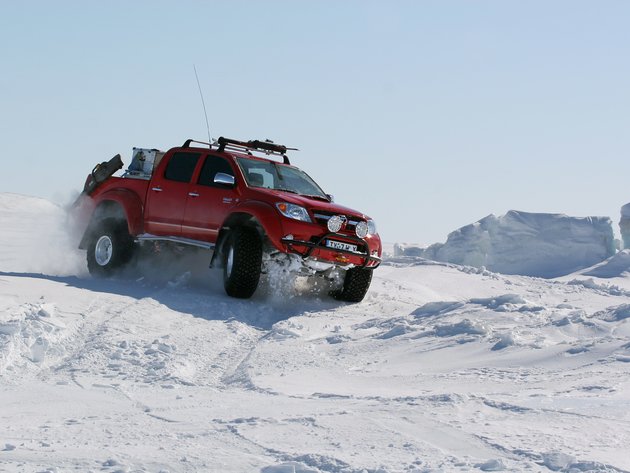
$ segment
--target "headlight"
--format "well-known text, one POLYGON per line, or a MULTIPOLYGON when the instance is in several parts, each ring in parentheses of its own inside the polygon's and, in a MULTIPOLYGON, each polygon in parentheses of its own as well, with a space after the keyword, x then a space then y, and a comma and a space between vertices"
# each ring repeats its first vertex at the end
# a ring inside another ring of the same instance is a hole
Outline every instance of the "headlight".
POLYGON ((366 222, 361 220, 356 226, 355 231, 357 236, 362 239, 369 235, 376 235, 376 225, 373 220, 369 220, 366 222))
POLYGON ((373 235, 377 234, 377 230, 376 223, 373 221, 375 220, 369 220, 367 221, 368 227, 368 233, 369 235, 373 235))
POLYGON ((298 205, 293 204, 289 203, 281 202, 275 204, 280 213, 286 217, 289 218, 306 222, 311 222, 311 220, 306 209, 298 205))

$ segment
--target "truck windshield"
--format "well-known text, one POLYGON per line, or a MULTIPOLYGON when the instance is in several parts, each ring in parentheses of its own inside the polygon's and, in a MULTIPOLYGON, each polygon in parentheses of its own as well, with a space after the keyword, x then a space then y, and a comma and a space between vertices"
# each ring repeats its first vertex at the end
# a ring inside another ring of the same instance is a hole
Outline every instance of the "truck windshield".
POLYGON ((273 162, 239 157, 237 161, 242 171, 249 186, 285 191, 302 195, 323 199, 329 201, 328 197, 312 178, 298 168, 273 162))

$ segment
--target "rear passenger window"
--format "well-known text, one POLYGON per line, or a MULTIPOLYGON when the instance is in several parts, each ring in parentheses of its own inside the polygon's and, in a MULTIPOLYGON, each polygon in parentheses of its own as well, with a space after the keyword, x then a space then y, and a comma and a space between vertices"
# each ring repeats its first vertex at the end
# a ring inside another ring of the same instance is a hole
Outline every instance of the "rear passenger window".
POLYGON ((231 166, 224 158, 217 156, 209 155, 206 160, 203 166, 199 177, 198 184, 206 186, 217 187, 226 187, 223 185, 214 183, 214 179, 217 173, 223 173, 235 176, 231 166))
POLYGON ((191 179, 200 156, 199 153, 178 152, 173 154, 167 166, 164 177, 169 180, 188 183, 191 179))

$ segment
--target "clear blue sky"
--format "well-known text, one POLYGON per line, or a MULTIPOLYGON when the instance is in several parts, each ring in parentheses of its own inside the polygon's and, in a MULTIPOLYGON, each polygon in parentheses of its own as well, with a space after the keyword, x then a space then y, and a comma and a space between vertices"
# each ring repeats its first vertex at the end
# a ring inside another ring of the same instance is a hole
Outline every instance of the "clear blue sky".
POLYGON ((630 201, 630 4, 626 1, 286 1, 53 1, 2 2, 0 8, 0 136, 2 168, 0 190, 63 200, 81 187, 91 166, 120 152, 128 163, 132 146, 167 149, 191 138, 206 139, 205 121, 193 70, 196 63, 208 109, 212 135, 243 139, 268 138, 300 149, 292 161, 310 173, 338 201, 375 217, 384 240, 431 243, 444 240, 450 231, 492 213, 501 214, 510 209, 578 215, 608 215, 618 222, 620 206, 630 201))

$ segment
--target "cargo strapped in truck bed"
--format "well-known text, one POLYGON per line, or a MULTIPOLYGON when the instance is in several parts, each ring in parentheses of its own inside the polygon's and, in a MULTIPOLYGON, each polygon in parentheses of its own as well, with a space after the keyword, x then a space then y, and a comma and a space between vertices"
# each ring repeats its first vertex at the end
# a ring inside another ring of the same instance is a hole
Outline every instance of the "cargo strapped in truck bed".
POLYGON ((85 182, 83 193, 89 195, 102 183, 108 179, 117 171, 123 167, 123 163, 120 154, 118 154, 108 161, 101 162, 95 166, 85 182))

